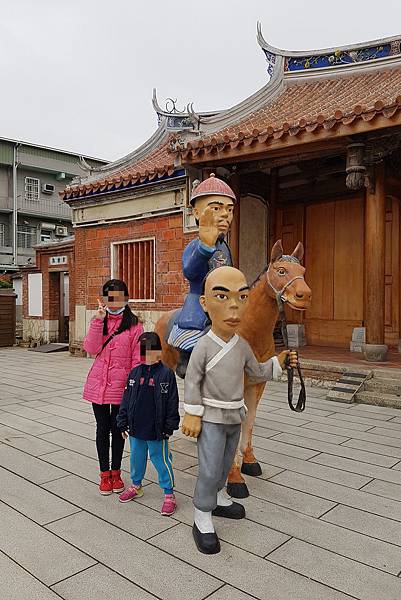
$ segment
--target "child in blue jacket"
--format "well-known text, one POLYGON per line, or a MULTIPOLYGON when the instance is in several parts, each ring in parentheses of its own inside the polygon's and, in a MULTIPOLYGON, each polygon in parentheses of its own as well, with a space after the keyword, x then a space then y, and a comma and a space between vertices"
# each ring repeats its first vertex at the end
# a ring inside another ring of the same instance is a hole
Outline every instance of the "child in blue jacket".
POLYGON ((175 512, 176 502, 173 490, 174 482, 171 453, 169 449, 168 439, 178 427, 180 418, 178 408, 179 402, 177 386, 174 372, 161 363, 161 344, 159 336, 153 332, 145 332, 139 338, 142 364, 131 370, 117 418, 117 425, 125 439, 130 438, 130 464, 132 485, 118 497, 121 502, 127 502, 143 495, 142 481, 146 471, 148 452, 152 463, 158 472, 159 484, 164 493, 164 500, 161 511, 162 515, 170 516, 175 512))

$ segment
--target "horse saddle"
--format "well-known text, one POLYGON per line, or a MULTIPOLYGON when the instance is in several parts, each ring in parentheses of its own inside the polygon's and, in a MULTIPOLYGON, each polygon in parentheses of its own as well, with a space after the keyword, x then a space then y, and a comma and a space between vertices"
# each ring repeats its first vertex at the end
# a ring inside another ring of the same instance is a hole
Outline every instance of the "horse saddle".
MULTIPOLYGON (((175 324, 178 322, 182 308, 180 308, 173 312, 168 322, 165 335, 165 340, 167 344, 171 332, 175 324)), ((209 330, 211 326, 211 322, 208 320, 204 329, 204 331, 206 334, 209 330)))

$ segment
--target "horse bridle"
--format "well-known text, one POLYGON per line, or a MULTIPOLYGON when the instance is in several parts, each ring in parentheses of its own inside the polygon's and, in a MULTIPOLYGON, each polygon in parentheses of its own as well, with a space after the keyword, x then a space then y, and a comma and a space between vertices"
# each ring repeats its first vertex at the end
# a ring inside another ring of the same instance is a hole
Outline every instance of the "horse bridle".
MULTIPOLYGON (((270 280, 269 273, 271 262, 268 266, 266 273, 266 279, 268 284, 274 292, 278 308, 281 325, 281 329, 284 345, 286 350, 290 350, 289 345, 287 323, 284 307, 286 300, 282 293, 296 280, 300 279, 304 280, 304 276, 300 275, 294 277, 284 285, 282 289, 278 290, 274 287, 270 280)), ((290 409, 295 412, 300 412, 304 411, 306 403, 306 390, 300 366, 298 361, 297 370, 301 387, 297 403, 294 407, 293 402, 293 390, 294 370, 290 365, 290 360, 288 355, 286 361, 288 384, 288 404, 290 409)), ((300 262, 296 257, 283 255, 280 260, 283 262, 292 262, 300 264, 300 262)))

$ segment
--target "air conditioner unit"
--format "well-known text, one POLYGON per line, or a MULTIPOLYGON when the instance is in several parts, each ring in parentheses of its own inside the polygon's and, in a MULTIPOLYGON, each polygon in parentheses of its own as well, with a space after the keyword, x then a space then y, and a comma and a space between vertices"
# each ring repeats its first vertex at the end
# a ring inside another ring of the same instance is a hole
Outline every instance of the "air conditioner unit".
POLYGON ((68 236, 68 228, 65 226, 57 226, 56 229, 56 236, 58 236, 63 237, 68 236))
POLYGON ((47 183, 43 183, 41 188, 43 193, 48 194, 53 194, 55 191, 55 185, 47 183))

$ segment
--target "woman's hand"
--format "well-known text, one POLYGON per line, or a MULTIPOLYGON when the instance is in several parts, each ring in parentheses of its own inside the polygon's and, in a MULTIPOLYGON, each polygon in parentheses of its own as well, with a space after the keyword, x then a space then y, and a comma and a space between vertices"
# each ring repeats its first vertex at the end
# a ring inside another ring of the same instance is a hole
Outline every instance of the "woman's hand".
POLYGON ((129 435, 127 431, 123 431, 125 432, 121 432, 121 434, 124 440, 128 439, 129 435))
POLYGON ((298 355, 297 351, 291 350, 287 350, 282 352, 278 355, 278 359, 280 363, 281 368, 284 370, 286 367, 286 362, 287 356, 289 356, 290 364, 288 365, 292 368, 297 368, 298 364, 298 355))
POLYGON ((99 298, 97 298, 98 306, 98 308, 96 312, 96 318, 102 319, 103 321, 106 315, 106 307, 104 306, 99 298))

